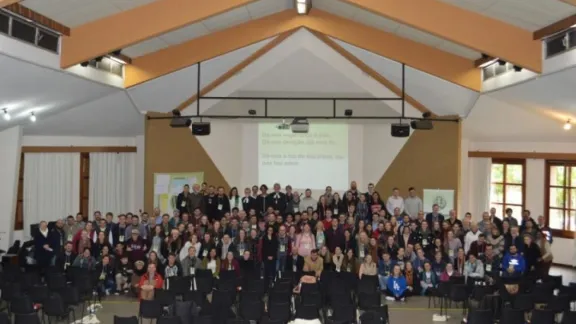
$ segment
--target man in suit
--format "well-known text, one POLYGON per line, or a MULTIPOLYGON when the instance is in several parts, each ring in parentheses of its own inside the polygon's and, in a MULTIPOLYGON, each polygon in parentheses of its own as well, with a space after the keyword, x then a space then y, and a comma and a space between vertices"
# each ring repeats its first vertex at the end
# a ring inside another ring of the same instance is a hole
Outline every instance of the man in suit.
POLYGON ((433 227, 434 222, 437 221, 441 224, 442 224, 444 220, 444 216, 439 212, 439 207, 438 203, 433 205, 433 210, 432 212, 427 214, 426 216, 426 220, 428 223, 430 229, 434 228, 433 227))
POLYGON ((242 209, 248 213, 251 209, 256 209, 256 198, 252 197, 251 194, 252 194, 251 189, 247 187, 247 188, 244 189, 244 196, 242 199, 242 209))
POLYGON ((281 193, 281 188, 280 184, 276 183, 275 183, 273 187, 273 192, 269 194, 266 198, 267 202, 267 207, 272 207, 275 211, 279 211, 283 214, 285 212, 287 203, 286 199, 286 195, 282 192, 281 193))

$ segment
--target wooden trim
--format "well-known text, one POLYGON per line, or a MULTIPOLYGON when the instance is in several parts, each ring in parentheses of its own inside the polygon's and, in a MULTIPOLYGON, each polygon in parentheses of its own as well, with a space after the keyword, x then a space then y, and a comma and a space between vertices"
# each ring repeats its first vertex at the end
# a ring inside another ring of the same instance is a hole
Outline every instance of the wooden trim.
POLYGON ((80 182, 79 205, 79 211, 86 217, 88 216, 89 196, 90 167, 90 153, 81 153, 80 160, 80 182))
POLYGON ((25 153, 20 153, 21 155, 20 160, 19 173, 17 190, 16 203, 16 208, 14 218, 15 216, 14 223, 14 230, 23 230, 23 225, 24 227, 23 221, 24 217, 23 212, 23 195, 24 167, 25 163, 24 161, 25 157, 25 153))
MULTIPOLYGON (((263 47, 258 50, 215 80, 200 90, 200 96, 204 96, 225 82, 271 50, 277 46, 293 34, 297 30, 290 30, 279 35, 263 47)), ((197 101, 198 94, 195 94, 176 107, 177 110, 182 111, 192 104, 197 101)))
POLYGON ((134 146, 23 146, 21 149, 23 153, 130 153, 137 152, 137 148, 134 146))
MULTIPOLYGON (((498 184, 502 185, 503 189, 503 203, 495 203, 493 204, 502 205, 502 215, 504 215, 505 207, 508 206, 521 206, 522 210, 526 209, 526 186, 527 188, 526 179, 527 175, 526 160, 524 159, 496 159, 492 158, 492 164, 502 164, 504 168, 503 171, 503 177, 502 182, 494 182, 490 181, 490 185, 494 184, 498 184), (506 182, 506 165, 522 165, 522 184, 514 183, 510 183, 506 182), (506 199, 506 186, 521 186, 522 197, 522 201, 521 205, 517 204, 507 204, 506 199)), ((490 202, 491 205, 493 202, 490 202)))
POLYGON ((572 26, 576 24, 576 15, 572 15, 561 20, 544 27, 538 30, 534 31, 533 36, 533 40, 539 40, 571 28, 572 26))
POLYGON ((12 5, 12 4, 17 3, 23 0, 0 0, 0 8, 1 8, 12 5))
POLYGON ((486 63, 494 60, 495 58, 491 56, 484 56, 486 57, 482 57, 474 61, 474 66, 478 68, 482 65, 486 63))
POLYGON ((70 36, 70 28, 61 24, 56 21, 41 14, 22 5, 18 3, 14 3, 4 8, 16 14, 32 21, 36 23, 59 33, 65 36, 70 36))
MULTIPOLYGON (((402 97, 402 89, 397 86, 351 53, 345 49, 326 35, 310 29, 310 32, 316 36, 320 40, 354 65, 363 72, 367 74, 383 86, 387 88, 399 97, 402 97)), ((422 113, 428 112, 432 113, 432 117, 438 117, 425 106, 412 97, 404 93, 405 100, 411 105, 422 113)))
MULTIPOLYGON (((553 161, 547 160, 545 164, 545 177, 544 200, 545 198, 544 205, 544 214, 546 218, 546 226, 550 227, 549 226, 550 210, 550 194, 549 190, 551 186, 550 185, 550 166, 557 165, 557 161, 553 161)), ((574 232, 572 231, 555 229, 551 229, 552 234, 554 237, 558 237, 570 239, 574 239, 574 232)), ((568 195, 569 191, 564 194, 568 195)), ((571 160, 566 162, 572 162, 571 160)), ((563 210, 565 208, 560 208, 563 210)))
POLYGON ((484 151, 468 151, 468 157, 475 158, 482 158, 505 159, 534 159, 557 160, 576 160, 576 153, 552 153, 530 152, 506 152, 484 151))

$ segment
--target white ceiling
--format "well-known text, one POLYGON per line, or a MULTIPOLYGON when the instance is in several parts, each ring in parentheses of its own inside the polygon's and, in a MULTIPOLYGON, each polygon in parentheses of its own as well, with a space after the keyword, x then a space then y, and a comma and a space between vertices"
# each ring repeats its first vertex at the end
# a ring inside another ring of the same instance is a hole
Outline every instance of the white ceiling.
POLYGON ((54 115, 42 119, 35 123, 28 123, 24 128, 24 134, 29 135, 64 136, 76 136, 80 135, 85 136, 104 137, 108 136, 123 137, 131 137, 144 134, 144 120, 145 116, 139 112, 131 102, 125 91, 119 91, 105 97, 94 100, 54 115))
POLYGON ((131 57, 138 57, 150 53, 175 45, 206 35, 210 33, 230 27, 279 12, 287 9, 293 7, 293 0, 260 0, 250 4, 210 18, 205 20, 159 36, 123 49, 123 53, 131 57))
POLYGON ((89 22, 143 5, 156 1, 154 0, 24 0, 21 4, 58 22, 64 25, 72 28, 89 22))
POLYGON ((385 18, 339 0, 313 0, 313 7, 372 27, 386 31, 411 40, 431 46, 450 53, 471 59, 476 59, 481 57, 480 53, 465 47, 413 28, 406 25, 400 24, 392 20, 385 18))
POLYGON ((534 31, 556 22, 571 15, 576 14, 576 7, 570 5, 559 0, 440 0, 463 8, 468 10, 477 12, 492 18, 500 20, 517 26, 527 30, 534 31))
POLYGON ((0 101, 0 109, 7 109, 12 117, 10 121, 0 120, 0 130, 18 124, 29 123, 28 118, 33 111, 39 122, 48 116, 71 108, 92 100, 103 97, 121 90, 86 79, 64 71, 43 67, 4 55, 0 55, 0 101))

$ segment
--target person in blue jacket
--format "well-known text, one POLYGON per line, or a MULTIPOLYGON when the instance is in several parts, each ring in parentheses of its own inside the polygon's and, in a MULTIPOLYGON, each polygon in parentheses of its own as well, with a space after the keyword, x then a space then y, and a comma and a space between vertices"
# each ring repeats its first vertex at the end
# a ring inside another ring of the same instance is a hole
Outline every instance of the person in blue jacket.
POLYGON ((392 275, 388 277, 386 292, 386 299, 393 301, 405 301, 405 294, 407 289, 407 285, 406 278, 403 276, 399 265, 394 265, 392 275))
POLYGON ((426 261, 424 264, 424 268, 422 272, 421 272, 419 276, 421 289, 420 293, 422 296, 427 295, 431 292, 430 291, 436 288, 438 279, 435 272, 433 270, 430 262, 426 261))
POLYGON ((504 257, 502 261, 502 277, 518 277, 522 275, 525 271, 526 266, 524 258, 521 254, 519 254, 515 245, 511 245, 509 248, 509 252, 504 257))
POLYGON ((378 263, 378 276, 380 288, 383 292, 386 290, 388 279, 392 272, 395 265, 395 262, 391 258, 389 251, 384 251, 381 259, 378 263))

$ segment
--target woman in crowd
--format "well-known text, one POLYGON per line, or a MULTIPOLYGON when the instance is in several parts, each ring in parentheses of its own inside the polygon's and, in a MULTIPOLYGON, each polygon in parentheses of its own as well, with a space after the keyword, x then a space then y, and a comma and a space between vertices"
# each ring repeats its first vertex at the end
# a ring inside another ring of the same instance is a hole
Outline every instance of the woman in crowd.
POLYGON ((460 247, 457 252, 456 257, 454 260, 454 266, 456 271, 462 274, 464 273, 464 269, 466 261, 466 257, 464 252, 464 248, 460 247))
POLYGON ((115 285, 115 276, 114 267, 110 263, 110 256, 104 256, 101 261, 96 265, 94 273, 96 277, 97 287, 98 291, 103 294, 110 295, 111 292, 113 292, 115 285))
POLYGON ((138 285, 140 289, 140 300, 150 300, 154 299, 154 293, 155 289, 161 289, 163 286, 163 279, 161 275, 157 271, 155 264, 152 263, 148 265, 146 273, 142 276, 138 285))
POLYGON ((369 253, 364 259, 360 266, 358 274, 360 279, 361 279, 363 275, 370 276, 376 276, 377 274, 377 265, 373 260, 372 256, 369 253))
POLYGON ((412 263, 409 261, 405 263, 405 270, 404 272, 407 284, 407 288, 406 292, 407 296, 414 295, 418 295, 420 292, 419 278, 417 272, 413 267, 412 263))
POLYGON ((238 279, 241 275, 240 265, 239 264, 235 257, 233 252, 229 251, 228 253, 227 251, 226 257, 221 263, 221 271, 234 271, 238 279))
POLYGON ((342 266, 344 261, 345 256, 344 255, 341 248, 336 246, 334 255, 332 257, 332 269, 333 267, 334 271, 339 272, 342 270, 342 266))
POLYGON ((86 247, 81 255, 78 256, 74 261, 73 266, 76 267, 83 269, 91 270, 95 267, 96 263, 95 259, 92 257, 90 248, 86 247))
POLYGON ((351 249, 352 250, 356 251, 356 240, 353 236, 353 230, 351 229, 345 229, 344 232, 344 241, 342 245, 343 251, 344 252, 346 252, 351 249))
POLYGON ((90 240, 89 234, 87 230, 83 230, 78 233, 80 233, 80 237, 78 241, 77 240, 76 250, 79 254, 86 249, 91 249, 92 243, 91 238, 90 240))
POLYGON ((442 282, 446 282, 450 281, 450 278, 460 276, 460 274, 456 271, 455 271, 452 263, 447 263, 445 269, 442 273, 440 277, 440 281, 442 282))
POLYGON ((298 235, 295 243, 295 247, 299 255, 303 257, 309 256, 311 251, 316 248, 316 240, 314 236, 311 232, 310 225, 306 223, 302 228, 302 232, 298 235))
POLYGON ((92 245, 92 254, 95 258, 99 258, 100 257, 102 253, 101 252, 104 246, 108 247, 110 251, 111 250, 111 246, 109 242, 109 238, 107 236, 105 231, 102 231, 97 234, 97 238, 96 242, 92 245))
POLYGON ((497 226, 493 226, 490 235, 487 236, 487 243, 491 245, 492 245, 493 249, 494 256, 501 258, 503 255, 505 247, 505 241, 504 236, 500 234, 500 230, 497 226))
POLYGON ((208 256, 203 259, 202 264, 202 268, 205 269, 210 270, 212 273, 214 278, 218 278, 219 276, 219 272, 221 268, 221 263, 220 258, 217 257, 217 252, 216 248, 211 248, 209 251, 208 256))
POLYGON ((261 248, 261 261, 264 265, 265 278, 267 278, 268 282, 271 283, 275 274, 276 270, 276 263, 278 252, 278 248, 279 246, 278 241, 274 232, 274 228, 270 226, 267 228, 266 233, 262 238, 260 242, 261 248))
MULTIPOLYGON (((184 245, 181 249, 177 258, 181 261, 188 256, 188 252, 190 247, 194 247, 197 254, 199 252, 201 247, 201 243, 198 240, 198 236, 195 234, 189 235, 189 239, 184 245)), ((196 257, 199 255, 195 255, 196 257)))
POLYGON ((212 239, 211 233, 210 232, 206 232, 203 236, 203 240, 202 240, 200 249, 198 253, 199 258, 203 259, 207 257, 211 249, 216 248, 216 244, 215 243, 212 239))
POLYGON ((153 264, 155 265, 155 268, 158 273, 161 274, 163 273, 163 265, 159 257, 159 255, 156 251, 152 251, 149 253, 148 260, 148 265, 153 264))
POLYGON ((322 247, 319 251, 319 256, 322 257, 324 263, 323 270, 325 271, 329 271, 333 269, 332 264, 332 256, 330 252, 327 247, 328 246, 322 246, 322 247))
POLYGON ((320 249, 325 245, 326 239, 324 231, 325 231, 325 227, 323 223, 322 222, 318 222, 315 226, 315 235, 316 249, 320 249))
POLYGON ((425 262, 424 264, 424 268, 419 278, 421 291, 420 292, 421 295, 425 295, 429 294, 432 290, 436 288, 437 284, 437 279, 436 275, 432 269, 431 263, 429 262, 425 262))
POLYGON ((455 236, 454 231, 450 230, 446 233, 446 240, 444 244, 445 246, 445 252, 448 257, 449 258, 451 263, 455 263, 454 262, 458 253, 458 250, 462 248, 462 241, 456 237, 455 236))
POLYGON ((157 254, 160 251, 166 251, 166 242, 164 237, 164 233, 161 225, 156 225, 152 231, 152 235, 150 247, 148 254, 149 255, 152 251, 156 251, 157 254))
POLYGON ((392 271, 392 275, 388 277, 386 289, 386 299, 393 301, 393 300, 398 301, 405 301, 406 292, 408 288, 407 287, 407 280, 402 274, 399 266, 395 265, 392 271))
POLYGON ((354 252, 355 251, 351 249, 347 251, 345 256, 343 260, 342 267, 343 271, 351 273, 357 273, 358 265, 358 261, 355 256, 354 252))

